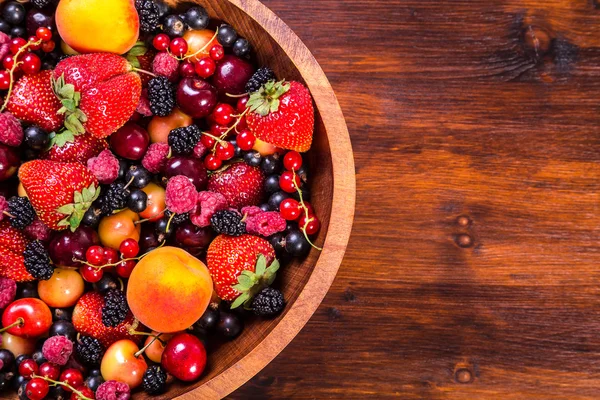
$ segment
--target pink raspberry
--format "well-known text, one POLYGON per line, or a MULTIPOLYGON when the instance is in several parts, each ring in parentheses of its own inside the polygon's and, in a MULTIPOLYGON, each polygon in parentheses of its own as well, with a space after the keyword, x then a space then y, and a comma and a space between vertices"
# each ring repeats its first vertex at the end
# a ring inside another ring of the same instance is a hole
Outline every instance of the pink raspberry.
POLYGON ((2 221, 3 220, 5 216, 4 212, 8 210, 8 203, 5 197, 1 196, 0 197, 0 221, 2 221))
POLYGON ((150 172, 154 174, 157 174, 161 172, 166 164, 169 151, 169 145, 165 143, 155 143, 150 145, 142 161, 142 165, 150 172))
POLYGON ((247 207, 243 207, 241 210, 242 215, 244 215, 248 217, 252 217, 263 212, 264 212, 260 207, 256 206, 245 206, 247 207))
POLYGON ((228 203, 225 197, 219 193, 207 191, 199 192, 196 208, 190 215, 191 222, 199 227, 206 227, 211 225, 211 217, 217 212, 227 208, 228 203))
POLYGON ((17 119, 10 112, 5 112, 0 115, 0 142, 12 147, 17 147, 22 143, 23 139, 23 131, 21 125, 17 119))
POLYGON ((118 177, 120 167, 118 159, 114 156, 110 150, 104 150, 96 157, 92 158, 87 161, 87 166, 96 177, 101 184, 109 184, 115 181, 118 177))
POLYGON ((194 185, 186 176, 180 175, 170 178, 166 188, 165 200, 167 208, 171 211, 177 214, 182 214, 193 210, 196 206, 198 194, 194 185))
POLYGON ((32 240, 39 240, 45 242, 49 240, 51 236, 52 232, 41 220, 36 218, 33 223, 26 227, 24 231, 27 236, 32 240))
POLYGON ((179 68, 179 61, 172 56, 166 52, 161 52, 156 55, 153 61, 152 69, 155 74, 167 77, 170 81, 174 82, 177 81, 179 68))
POLYGON ((103 383, 98 387, 95 396, 95 400, 128 400, 130 397, 130 387, 125 383, 112 380, 103 383))
POLYGON ((247 217, 246 222, 246 229, 250 234, 261 235, 267 237, 279 232, 285 231, 286 227, 286 220, 277 212, 262 212, 252 216, 247 217))
POLYGON ((45 341, 42 348, 42 353, 45 358, 49 361, 59 365, 64 365, 68 362, 69 358, 73 352, 74 345, 67 337, 63 336, 52 336, 45 341))
POLYGON ((207 154, 208 150, 208 149, 200 140, 197 145, 195 147, 193 151, 193 155, 197 158, 200 159, 205 155, 207 154))
POLYGON ((3 309, 11 303, 12 303, 15 298, 17 289, 16 282, 11 279, 0 277, 0 309, 3 309))
POLYGON ((148 95, 148 91, 147 89, 143 89, 136 111, 140 114, 147 117, 152 116, 153 114, 150 108, 150 105, 148 95))
POLYGON ((2 60, 9 54, 10 44, 10 37, 4 33, 0 31, 0 60, 2 60))

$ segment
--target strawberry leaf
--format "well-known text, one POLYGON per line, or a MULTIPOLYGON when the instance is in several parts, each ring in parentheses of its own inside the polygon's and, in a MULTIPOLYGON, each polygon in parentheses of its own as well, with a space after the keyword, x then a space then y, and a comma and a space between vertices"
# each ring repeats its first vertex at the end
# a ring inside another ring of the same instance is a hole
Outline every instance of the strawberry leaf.
POLYGON ((269 81, 262 87, 258 91, 251 94, 247 106, 250 110, 250 111, 258 114, 264 117, 271 113, 277 112, 279 110, 280 102, 280 98, 290 90, 291 85, 284 81, 279 82, 269 81))
POLYGON ((242 293, 241 295, 237 297, 233 303, 232 303, 230 308, 233 309, 234 309, 240 306, 251 299, 250 294, 248 293, 242 293))
POLYGON ((55 210, 58 212, 58 213, 70 215, 71 214, 75 211, 75 207, 74 204, 68 204, 62 206, 55 210))
POLYGON ((256 275, 261 276, 264 274, 267 268, 266 258, 263 254, 259 254, 256 265, 256 275))

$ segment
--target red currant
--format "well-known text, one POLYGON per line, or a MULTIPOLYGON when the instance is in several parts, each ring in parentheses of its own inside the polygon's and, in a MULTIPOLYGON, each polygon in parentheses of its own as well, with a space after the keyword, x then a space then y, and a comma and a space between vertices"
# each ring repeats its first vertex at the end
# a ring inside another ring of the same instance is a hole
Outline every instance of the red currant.
POLYGON ((120 244, 119 249, 123 257, 128 258, 132 258, 138 255, 140 248, 138 242, 135 240, 130 238, 125 240, 120 244))
POLYGON ((89 265, 85 265, 81 267, 79 272, 84 280, 90 283, 95 283, 101 280, 103 276, 104 272, 104 270, 89 265))
POLYGON ((32 374, 37 374, 39 369, 38 364, 32 359, 25 359, 27 360, 23 360, 19 366, 18 371, 19 369, 19 374, 26 378, 31 378, 32 374))
POLYGON ((206 57, 201 59, 196 63, 195 68, 195 72, 202 78, 206 79, 212 76, 216 69, 216 63, 210 58, 206 57))
POLYGON ((27 41, 22 38, 18 37, 11 40, 9 49, 12 54, 17 54, 22 47, 27 44, 27 41))
POLYGON ((41 60, 36 54, 32 53, 27 53, 23 59, 23 63, 20 68, 27 74, 35 74, 39 72, 41 68, 41 60))
POLYGON ((55 380, 59 378, 60 374, 60 367, 57 365, 53 363, 49 362, 44 362, 39 368, 39 375, 45 377, 55 380))
POLYGON ((289 221, 294 221, 299 218, 301 214, 301 210, 299 202, 294 199, 289 198, 282 201, 280 205, 280 213, 283 218, 289 221))
MULTIPOLYGON (((73 368, 68 369, 64 370, 60 376, 60 381, 66 383, 72 387, 72 388, 76 388, 84 384, 82 373, 78 370, 73 368)), ((71 393, 71 389, 65 386, 62 387, 67 391, 71 393)))
POLYGON ((226 126, 222 126, 218 124, 213 124, 210 128, 210 133, 214 136, 220 137, 223 133, 227 131, 228 128, 226 126))
MULTIPOLYGON (((307 209, 308 213, 308 215, 314 215, 314 209, 310 203, 305 201, 304 203, 304 207, 307 209)), ((303 214, 305 214, 304 212, 304 208, 302 208, 303 214)))
POLYGON ((308 235, 312 235, 318 232, 320 228, 320 222, 315 215, 309 214, 308 220, 305 214, 301 216, 298 222, 299 229, 305 230, 308 235))
POLYGON ((128 278, 130 277, 132 272, 136 265, 136 262, 133 260, 128 260, 120 263, 116 266, 116 271, 117 275, 123 278, 128 278))
POLYGON ((236 120, 233 116, 235 110, 230 104, 221 103, 216 106, 211 115, 211 119, 219 125, 224 126, 229 126, 236 120))
POLYGON ((237 136, 236 141, 241 150, 248 151, 252 149, 256 141, 256 138, 253 133, 246 129, 240 132, 237 136))
POLYGON ((303 161, 302 157, 299 152, 293 151, 289 151, 289 152, 285 154, 283 161, 284 167, 288 170, 293 170, 297 171, 302 165, 303 161))
POLYGON ((41 378, 35 378, 27 383, 26 388, 26 397, 30 400, 41 400, 45 398, 48 394, 49 390, 49 386, 48 382, 41 378))
POLYGON ((11 81, 10 78, 10 73, 7 71, 0 71, 0 90, 5 90, 9 89, 11 81))
POLYGON ((237 112, 241 114, 242 113, 246 110, 248 101, 249 101, 249 96, 245 96, 238 99, 236 107, 237 112))
POLYGON ((55 41, 52 40, 47 42, 42 43, 41 47, 43 52, 48 53, 52 52, 55 49, 56 45, 55 41))
POLYGON ((210 58, 216 61, 218 61, 224 58, 225 54, 224 52, 224 48, 220 45, 219 46, 218 44, 213 46, 210 50, 209 55, 210 53, 210 58))
POLYGON ((216 170, 222 166, 222 160, 215 155, 211 154, 204 159, 204 163, 207 169, 212 171, 216 170))
POLYGON ((7 55, 3 60, 2 62, 5 69, 6 68, 8 70, 12 69, 15 63, 15 60, 13 55, 7 55))
POLYGON ((52 38, 52 32, 49 28, 45 27, 39 27, 36 32, 36 36, 40 39, 45 42, 49 42, 52 38))
POLYGON ((244 117, 240 118, 235 128, 236 132, 240 132, 244 130, 248 129, 247 121, 245 115, 244 117))
POLYGON ((188 49, 188 45, 185 39, 179 37, 177 38, 176 38, 172 41, 171 42, 169 46, 172 53, 177 56, 181 57, 187 53, 188 49))
MULTIPOLYGON (((81 386, 76 388, 76 390, 80 392, 85 398, 94 399, 95 395, 93 391, 89 388, 85 386, 81 386)), ((70 396, 70 400, 81 400, 82 398, 81 396, 74 393, 70 396)))
POLYGON ((289 171, 285 171, 280 177, 279 183, 282 190, 289 193, 293 193, 296 192, 296 188, 300 186, 300 178, 296 175, 289 171))
POLYGON ((35 36, 31 36, 28 40, 29 44, 29 48, 33 51, 36 51, 40 49, 41 48, 41 44, 37 43, 39 40, 40 39, 35 36))
POLYGON ((194 64, 187 60, 185 61, 181 62, 179 71, 181 76, 185 78, 191 78, 195 76, 196 75, 195 68, 194 64))
POLYGON ((105 262, 107 264, 114 264, 118 262, 119 260, 119 256, 118 252, 114 249, 106 247, 103 250, 105 262))
POLYGON ((204 146, 209 149, 213 147, 215 143, 215 139, 209 136, 205 135, 204 134, 201 138, 201 141, 204 146))
POLYGON ((235 153, 235 151, 234 147, 231 143, 227 142, 220 142, 216 147, 215 154, 218 158, 224 161, 229 160, 234 157, 235 153))
POLYGON ((159 51, 166 51, 169 47, 171 41, 169 36, 166 34, 163 33, 156 35, 153 40, 153 46, 159 51))
POLYGON ((104 248, 96 245, 97 246, 92 246, 87 249, 86 254, 86 258, 87 262, 95 266, 100 266, 104 265, 106 261, 104 255, 104 248))

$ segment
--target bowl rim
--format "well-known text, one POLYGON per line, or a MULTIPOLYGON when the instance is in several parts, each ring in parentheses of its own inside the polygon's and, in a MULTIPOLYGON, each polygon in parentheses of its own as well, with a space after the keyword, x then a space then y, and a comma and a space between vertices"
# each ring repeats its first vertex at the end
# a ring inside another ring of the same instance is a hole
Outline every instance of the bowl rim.
POLYGON ((336 96, 324 72, 310 51, 298 36, 272 11, 258 0, 224 0, 236 6, 261 25, 266 32, 275 40, 292 61, 307 84, 323 122, 332 151, 333 190, 330 221, 322 251, 304 288, 283 319, 247 354, 227 369, 195 389, 176 397, 181 400, 189 400, 197 398, 223 398, 240 387, 259 372, 285 348, 306 324, 321 303, 333 282, 344 256, 351 232, 354 216, 356 192, 354 158, 347 126, 336 96))

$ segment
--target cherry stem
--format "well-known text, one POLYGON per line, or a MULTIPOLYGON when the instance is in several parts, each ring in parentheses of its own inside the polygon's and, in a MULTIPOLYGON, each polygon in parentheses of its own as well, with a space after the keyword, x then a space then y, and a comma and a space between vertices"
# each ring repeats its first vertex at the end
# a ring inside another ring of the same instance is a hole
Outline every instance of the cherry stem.
POLYGON ((15 61, 13 65, 9 71, 10 82, 7 94, 4 103, 0 109, 0 113, 5 110, 9 102, 12 92, 14 84, 14 73, 19 66, 24 62, 18 62, 19 56, 25 52, 29 47, 41 45, 43 41, 41 39, 35 42, 28 42, 20 48, 13 58, 15 61))
POLYGON ((22 317, 18 317, 16 321, 9 325, 1 329, 0 328, 0 333, 4 332, 11 328, 16 326, 20 326, 24 325, 25 322, 23 318, 22 317))
POLYGON ((165 228, 165 233, 169 233, 172 220, 173 220, 176 214, 174 213, 172 213, 167 223, 166 230, 165 228))
POLYGON ((133 67, 132 66, 132 70, 136 72, 146 74, 155 78, 159 76, 153 73, 139 68, 133 67))
POLYGON ((15 216, 6 211, 2 211, 4 212, 2 213, 10 218, 13 218, 14 220, 15 216))
POLYGON ((132 177, 128 182, 123 189, 124 190, 125 190, 132 184, 135 179, 135 177, 132 177))
POLYGON ((149 336, 153 336, 153 339, 136 353, 134 353, 134 357, 138 357, 142 354, 143 354, 145 350, 149 347, 157 340, 159 340, 164 346, 164 342, 163 341, 159 339, 159 337, 162 333, 157 334, 159 335, 155 335, 149 334, 149 336))
MULTIPOLYGON (((167 209, 163 209, 163 210, 148 218, 134 222, 134 225, 137 225, 146 222, 150 221, 150 220, 155 218, 159 216, 164 213, 167 209)), ((149 205, 151 205, 150 203, 149 205)))
POLYGON ((206 50, 210 44, 214 41, 218 34, 218 30, 217 30, 211 39, 200 49, 195 53, 187 56, 182 57, 178 57, 174 55, 169 52, 173 57, 180 61, 183 61, 193 57, 206 50))
POLYGON ((236 95, 228 93, 226 93, 226 96, 233 98, 242 98, 249 95, 251 93, 245 93, 236 95))
POLYGON ((58 385, 63 386, 69 389, 78 396, 80 400, 94 400, 90 398, 85 396, 82 392, 76 389, 67 383, 54 380, 45 376, 41 376, 36 374, 32 374, 32 378, 39 378, 48 382, 52 383, 54 387, 55 386, 58 385))
POLYGON ((296 184, 296 174, 294 169, 292 169, 293 178, 294 186, 299 196, 299 202, 302 207, 304 212, 306 216, 306 220, 304 226, 300 228, 309 244, 314 248, 320 251, 324 250, 323 249, 315 245, 310 239, 306 231, 307 225, 315 219, 313 218, 309 218, 309 211, 303 199, 302 191, 296 184))

